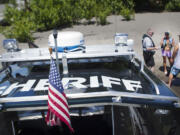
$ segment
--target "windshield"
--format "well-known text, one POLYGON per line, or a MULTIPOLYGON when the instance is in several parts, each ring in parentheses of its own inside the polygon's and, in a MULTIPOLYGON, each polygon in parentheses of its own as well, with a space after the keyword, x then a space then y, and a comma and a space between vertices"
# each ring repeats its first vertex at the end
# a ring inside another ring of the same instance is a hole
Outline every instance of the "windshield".
MULTIPOLYGON (((180 119, 179 114, 179 110, 163 109, 150 107, 146 106, 146 107, 118 106, 107 105, 105 106, 99 106, 75 108, 70 108, 72 126, 75 131, 74 135, 102 135, 100 134, 107 135, 179 135, 180 131, 180 124, 179 126, 180 119)), ((45 130, 47 135, 55 135, 60 134, 67 135, 71 134, 66 126, 62 122, 62 127, 47 127, 44 118, 43 113, 41 113, 43 119, 25 120, 16 122, 15 129, 22 131, 18 135, 36 134, 41 135, 45 135, 45 130)), ((23 114, 19 114, 19 118, 20 116, 23 114)))
MULTIPOLYGON (((67 93, 72 93, 72 91, 77 92, 88 92, 107 91, 112 90, 126 92, 148 93, 150 94, 154 93, 154 88, 142 74, 140 74, 136 66, 132 63, 127 60, 118 58, 112 58, 112 60, 107 61, 96 59, 90 60, 92 59, 82 59, 75 61, 70 60, 68 64, 69 74, 66 76, 62 74, 63 70, 62 68, 62 64, 60 64, 61 77, 63 85, 68 87, 65 87, 67 93)), ((48 89, 47 87, 49 71, 49 61, 44 61, 38 62, 20 62, 11 64, 7 70, 1 74, 0 83, 0 87, 5 87, 7 88, 1 91, 3 92, 2 96, 7 96, 16 97, 22 95, 24 96, 46 95, 48 89), (26 89, 25 86, 29 86, 26 89)))

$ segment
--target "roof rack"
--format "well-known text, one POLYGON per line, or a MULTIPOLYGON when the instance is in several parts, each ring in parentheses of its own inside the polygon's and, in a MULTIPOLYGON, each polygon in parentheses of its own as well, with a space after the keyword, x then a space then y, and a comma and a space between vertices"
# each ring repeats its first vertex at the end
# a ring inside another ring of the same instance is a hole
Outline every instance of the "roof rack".
MULTIPOLYGON (((121 92, 113 91, 110 91, 106 92, 101 92, 85 93, 67 94, 67 98, 68 98, 70 103, 70 107, 81 107, 94 105, 110 104, 118 105, 119 104, 129 104, 134 105, 132 104, 149 105, 153 104, 161 105, 161 101, 169 101, 164 104, 163 102, 163 106, 167 104, 172 107, 179 108, 180 108, 180 100, 178 97, 166 96, 159 95, 145 94, 135 93, 121 92), (107 99, 102 99, 95 103, 93 99, 93 101, 89 100, 91 98, 105 98, 107 99), (78 99, 78 101, 73 102, 74 99, 78 99), (135 101, 136 98, 137 103, 133 101, 135 101), (83 100, 85 102, 83 102, 79 100, 83 100)), ((42 109, 43 110, 47 108, 47 102, 48 96, 46 95, 42 96, 35 96, 15 97, 10 97, 0 98, 1 109, 3 109, 3 108, 7 111, 19 111, 28 110, 28 108, 31 110, 35 109, 36 110, 42 109), (38 105, 29 106, 29 103, 27 102, 36 102, 37 104, 38 105), (13 106, 9 105, 6 103, 10 103, 14 105, 13 106), (21 102, 26 102, 26 104, 24 103, 23 105, 18 103, 23 103, 21 102), (41 103, 39 102, 42 101, 41 103), (4 104, 3 106, 1 105, 4 104)))
MULTIPOLYGON (((135 52, 131 50, 130 51, 128 46, 122 46, 124 47, 119 46, 109 45, 88 45, 90 46, 86 46, 86 50, 85 52, 83 51, 70 52, 66 53, 67 60, 68 59, 75 59, 88 58, 105 57, 120 56, 131 55, 135 55, 135 52)), ((2 54, 0 58, 0 62, 9 62, 28 61, 34 61, 45 60, 49 60, 50 58, 50 56, 48 48, 33 48, 29 49, 25 49, 18 52, 8 52, 4 54, 2 54)), ((58 58, 61 59, 62 59, 62 53, 58 53, 58 58)), ((55 59, 55 55, 54 51, 52 55, 55 59)))

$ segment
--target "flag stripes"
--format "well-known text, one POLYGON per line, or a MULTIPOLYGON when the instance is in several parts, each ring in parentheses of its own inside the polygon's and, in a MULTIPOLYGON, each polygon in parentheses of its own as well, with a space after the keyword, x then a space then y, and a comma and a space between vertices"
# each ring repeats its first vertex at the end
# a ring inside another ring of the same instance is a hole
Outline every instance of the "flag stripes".
POLYGON ((68 118, 69 116, 69 111, 67 109, 61 102, 57 101, 57 99, 55 99, 55 97, 50 94, 49 95, 48 97, 51 102, 59 109, 65 113, 68 118), (58 102, 59 102, 59 103, 58 104, 58 102))
POLYGON ((50 83, 49 85, 49 90, 51 94, 56 95, 57 99, 62 101, 64 105, 68 108, 68 104, 65 96, 64 97, 64 93, 59 93, 50 83))
POLYGON ((65 120, 69 123, 70 123, 69 118, 58 108, 50 101, 49 100, 49 104, 53 109, 53 110, 57 112, 58 114, 59 115, 65 118, 65 120))
POLYGON ((69 128, 73 133, 73 128, 72 128, 70 119, 68 103, 66 97, 65 92, 64 94, 64 89, 62 84, 59 72, 58 73, 57 68, 53 59, 51 58, 50 68, 49 79, 49 83, 48 100, 48 111, 46 119, 47 124, 51 126, 57 125, 61 126, 61 122, 65 123, 69 128))

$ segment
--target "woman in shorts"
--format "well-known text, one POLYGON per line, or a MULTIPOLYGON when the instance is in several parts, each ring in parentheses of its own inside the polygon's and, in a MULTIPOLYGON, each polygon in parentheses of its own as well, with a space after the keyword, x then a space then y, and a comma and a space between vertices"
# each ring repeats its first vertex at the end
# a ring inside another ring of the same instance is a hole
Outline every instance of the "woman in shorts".
POLYGON ((166 60, 168 58, 170 66, 172 65, 171 60, 172 55, 171 50, 172 48, 175 44, 174 40, 171 36, 170 38, 170 33, 169 32, 165 32, 165 35, 163 39, 162 37, 161 43, 160 43, 162 51, 163 63, 164 71, 165 75, 167 75, 167 71, 166 60))

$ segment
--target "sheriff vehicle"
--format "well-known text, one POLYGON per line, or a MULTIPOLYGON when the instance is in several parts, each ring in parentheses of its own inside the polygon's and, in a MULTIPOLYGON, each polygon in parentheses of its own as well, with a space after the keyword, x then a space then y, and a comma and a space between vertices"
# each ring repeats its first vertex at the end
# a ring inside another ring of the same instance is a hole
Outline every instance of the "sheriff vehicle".
MULTIPOLYGON (((145 67, 142 58, 137 55, 133 49, 133 40, 129 39, 127 34, 119 33, 115 33, 115 43, 110 45, 93 45, 85 46, 84 41, 83 34, 79 32, 69 32, 64 32, 54 33, 49 36, 49 44, 53 51, 52 56, 55 60, 61 75, 61 81, 65 90, 69 106, 72 125, 75 131, 73 134, 80 135, 168 135, 180 135, 180 99, 160 80, 145 67)), ((50 64, 50 53, 48 48, 33 48, 20 50, 15 39, 8 39, 3 42, 4 49, 7 49, 7 53, 1 55, 0 60, 2 67, 0 74, 0 135, 50 135, 71 134, 66 126, 62 124, 62 127, 50 127, 46 125, 45 118, 47 114, 48 86, 48 80, 50 64)))

